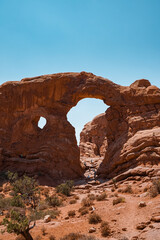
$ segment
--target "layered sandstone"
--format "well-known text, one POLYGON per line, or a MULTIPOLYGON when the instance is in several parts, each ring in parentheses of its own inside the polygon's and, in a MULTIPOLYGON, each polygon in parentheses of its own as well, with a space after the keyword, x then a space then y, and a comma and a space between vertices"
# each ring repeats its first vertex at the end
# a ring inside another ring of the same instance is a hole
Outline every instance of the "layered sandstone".
POLYGON ((104 113, 97 116, 90 122, 85 125, 81 133, 80 134, 80 146, 79 144, 80 149, 80 153, 81 157, 89 157, 104 156, 107 150, 108 143, 107 142, 107 134, 106 129, 107 131, 107 125, 106 114, 104 113))
POLYGON ((105 157, 98 171, 99 175, 105 177, 111 177, 131 167, 137 166, 142 163, 159 164, 160 154, 159 148, 160 132, 160 89, 150 85, 149 81, 144 79, 136 81, 128 87, 124 87, 116 84, 107 79, 93 75, 92 73, 80 72, 82 73, 62 73, 31 78, 24 79, 19 82, 8 82, 0 86, 0 170, 15 170, 20 172, 41 173, 49 175, 53 178, 74 178, 83 176, 84 171, 80 163, 80 152, 76 141, 74 128, 67 120, 66 116, 69 110, 78 103, 78 101, 84 98, 98 98, 103 100, 109 107, 106 112, 105 116, 106 122, 105 132, 107 141, 105 157), (47 121, 46 125, 42 130, 38 126, 38 121, 41 116, 45 117, 47 121))

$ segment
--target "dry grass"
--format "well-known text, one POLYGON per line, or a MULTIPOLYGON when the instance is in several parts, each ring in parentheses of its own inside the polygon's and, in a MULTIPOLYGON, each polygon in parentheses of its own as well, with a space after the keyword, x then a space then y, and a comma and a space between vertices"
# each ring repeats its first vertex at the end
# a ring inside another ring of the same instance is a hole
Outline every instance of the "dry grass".
POLYGON ((91 200, 87 197, 87 198, 82 199, 82 206, 87 207, 91 206, 92 204, 93 206, 93 201, 91 200))
POLYGON ((97 213, 93 213, 89 215, 88 219, 90 224, 96 224, 101 222, 102 221, 100 215, 97 214, 97 213))
POLYGON ((152 183, 152 185, 149 191, 151 197, 156 197, 159 193, 160 195, 160 179, 156 179, 158 180, 154 180, 152 183))
POLYGON ((62 238, 59 239, 61 240, 95 240, 97 239, 93 236, 89 236, 78 233, 70 233, 66 235, 62 238))
POLYGON ((115 205, 121 203, 125 203, 125 198, 123 197, 119 197, 113 200, 113 205, 115 205))
POLYGON ((96 198, 95 194, 91 193, 93 194, 88 194, 87 198, 91 200, 92 201, 94 201, 96 198))
POLYGON ((89 213, 88 208, 86 207, 82 207, 77 211, 79 211, 81 215, 85 215, 89 213))
POLYGON ((110 224, 106 221, 105 221, 101 223, 101 235, 104 237, 106 237, 110 235, 111 231, 109 225, 110 224))
POLYGON ((102 201, 106 199, 107 196, 105 192, 103 192, 103 193, 97 196, 96 197, 97 202, 98 201, 102 201))

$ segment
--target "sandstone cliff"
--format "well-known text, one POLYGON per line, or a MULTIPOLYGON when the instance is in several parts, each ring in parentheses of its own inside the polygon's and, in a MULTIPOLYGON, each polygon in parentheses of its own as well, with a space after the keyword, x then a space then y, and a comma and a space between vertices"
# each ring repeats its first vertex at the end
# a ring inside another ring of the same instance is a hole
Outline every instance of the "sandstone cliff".
POLYGON ((80 163, 80 152, 76 142, 75 134, 75 130, 67 120, 66 115, 71 108, 77 104, 79 100, 90 97, 102 99, 109 107, 105 113, 106 125, 105 132, 108 145, 103 161, 98 171, 99 175, 105 177, 111 177, 130 168, 142 164, 159 164, 160 156, 160 89, 150 84, 148 80, 137 80, 127 88, 116 84, 107 79, 93 75, 92 73, 80 72, 82 73, 62 73, 31 78, 24 79, 19 82, 8 82, 0 86, 0 170, 17 170, 20 172, 38 173, 40 172, 49 175, 53 178, 75 178, 83 176, 84 171, 80 163), (41 116, 45 117, 47 122, 46 126, 42 129, 38 128, 38 121, 41 116))

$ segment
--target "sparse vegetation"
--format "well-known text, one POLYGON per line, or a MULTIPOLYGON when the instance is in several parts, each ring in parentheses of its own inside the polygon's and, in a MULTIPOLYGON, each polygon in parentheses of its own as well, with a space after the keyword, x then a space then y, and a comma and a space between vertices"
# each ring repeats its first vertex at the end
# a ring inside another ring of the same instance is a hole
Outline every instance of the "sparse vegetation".
POLYGON ((49 238, 49 240, 56 240, 56 239, 54 235, 50 235, 49 238))
POLYGON ((93 194, 88 194, 87 198, 88 196, 88 200, 89 199, 93 201, 97 198, 96 197, 95 194, 91 193, 93 194))
POLYGON ((11 203, 12 199, 10 198, 0 198, 0 209, 7 210, 11 208, 11 203))
POLYGON ((57 189, 57 193, 61 193, 67 196, 70 196, 70 194, 72 190, 74 184, 73 181, 69 180, 70 181, 66 181, 66 183, 63 183, 57 186, 56 191, 57 189))
POLYGON ((57 210, 47 210, 45 211, 34 211, 30 213, 30 216, 29 216, 32 221, 37 221, 35 220, 43 219, 46 215, 50 215, 52 219, 54 219, 61 213, 57 210))
POLYGON ((13 193, 13 198, 3 199, 5 202, 1 201, 1 207, 9 208, 7 207, 14 206, 18 208, 16 208, 11 210, 11 211, 8 215, 7 214, 3 220, 2 224, 6 226, 6 229, 8 233, 14 233, 18 235, 22 235, 26 240, 31 240, 33 239, 30 233, 29 232, 35 225, 35 220, 32 226, 30 226, 31 220, 27 214, 26 215, 26 211, 25 207, 22 212, 20 208, 20 207, 29 206, 34 212, 36 208, 39 201, 39 191, 38 184, 34 179, 24 175, 20 178, 17 177, 19 176, 15 173, 8 172, 7 174, 13 193))
POLYGON ((117 183, 115 178, 113 178, 112 180, 113 186, 114 184, 115 189, 117 189, 117 183))
POLYGON ((105 237, 109 236, 111 231, 109 225, 110 224, 106 221, 105 221, 101 223, 101 234, 104 238, 105 237))
POLYGON ((59 239, 61 240, 95 240, 97 239, 93 236, 89 236, 78 233, 68 233, 70 234, 66 235, 62 238, 59 239))
POLYGON ((119 203, 125 203, 125 198, 123 197, 119 197, 113 200, 113 205, 115 205, 119 203))
POLYGON ((126 193, 133 193, 132 186, 131 185, 127 185, 124 190, 123 192, 126 193))
POLYGON ((103 193, 97 196, 96 197, 97 202, 98 201, 102 201, 106 199, 107 196, 105 192, 103 192, 103 193))
POLYGON ((49 205, 53 207, 60 206, 62 204, 62 200, 56 195, 52 195, 51 197, 47 196, 46 200, 49 205))
POLYGON ((82 200, 82 206, 87 207, 91 206, 93 203, 92 199, 91 201, 88 197, 83 199, 82 200))
POLYGON ((75 210, 72 210, 68 211, 68 216, 71 217, 75 216, 75 210))
POLYGON ((150 196, 152 197, 156 197, 159 193, 160 195, 160 179, 157 179, 153 181, 152 184, 152 185, 149 192, 150 192, 150 196))
POLYGON ((75 204, 77 202, 76 199, 73 199, 68 202, 71 204, 75 204))
POLYGON ((77 211, 79 211, 81 215, 85 215, 89 213, 88 208, 86 207, 82 207, 77 211))
POLYGON ((88 219, 90 224, 96 224, 102 221, 100 215, 96 214, 98 213, 93 213, 91 214, 90 214, 88 219))

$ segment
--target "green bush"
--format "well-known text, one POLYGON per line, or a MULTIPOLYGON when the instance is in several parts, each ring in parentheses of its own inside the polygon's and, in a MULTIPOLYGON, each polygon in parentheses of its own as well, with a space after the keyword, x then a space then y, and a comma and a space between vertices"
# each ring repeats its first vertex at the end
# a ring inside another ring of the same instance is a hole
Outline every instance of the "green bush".
POLYGON ((70 191, 71 193, 74 184, 73 181, 70 180, 65 183, 63 183, 59 185, 56 187, 57 193, 61 193, 67 196, 70 196, 70 191))
POLYGON ((0 209, 7 210, 12 206, 11 203, 12 199, 10 198, 0 198, 0 209))
POLYGON ((26 239, 32 239, 31 234, 30 236, 29 229, 30 231, 31 227, 29 227, 30 223, 29 219, 23 214, 17 211, 13 210, 12 209, 10 219, 7 218, 7 217, 3 219, 3 220, 2 224, 7 226, 7 232, 10 233, 14 233, 18 235, 21 234, 24 235, 22 236, 26 235, 26 239))
POLYGON ((11 197, 11 205, 16 207, 20 207, 23 208, 24 206, 24 204, 21 197, 18 195, 16 197, 15 195, 12 199, 11 197))
POLYGON ((48 196, 46 199, 47 203, 51 206, 53 207, 60 206, 62 204, 62 200, 56 195, 54 195, 50 197, 48 196))
POLYGON ((90 214, 88 219, 90 224, 96 224, 102 221, 100 216, 98 214, 94 213, 93 213, 91 214, 90 214))

